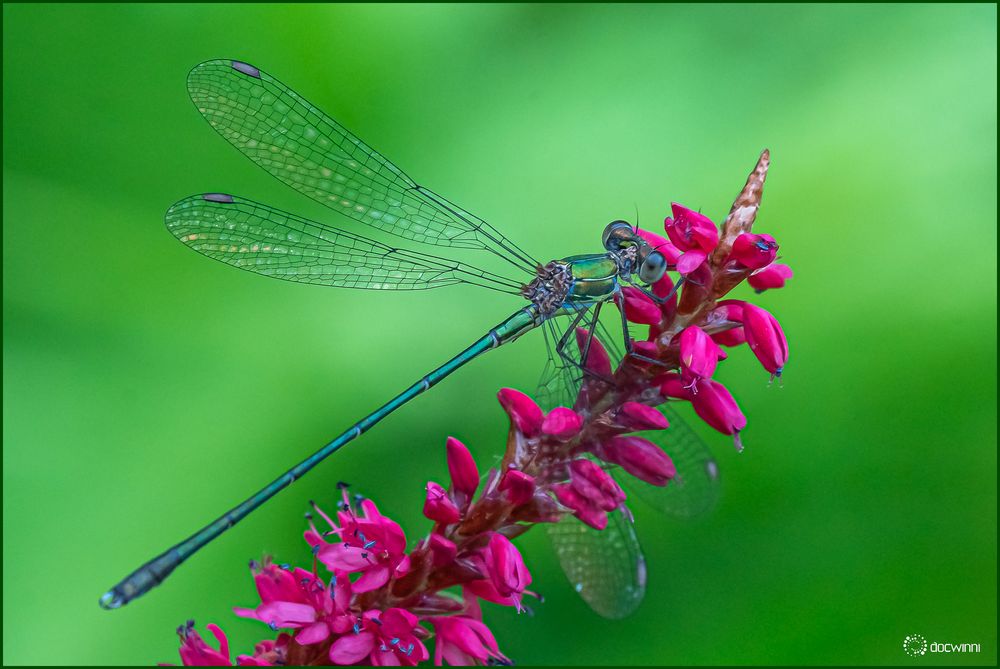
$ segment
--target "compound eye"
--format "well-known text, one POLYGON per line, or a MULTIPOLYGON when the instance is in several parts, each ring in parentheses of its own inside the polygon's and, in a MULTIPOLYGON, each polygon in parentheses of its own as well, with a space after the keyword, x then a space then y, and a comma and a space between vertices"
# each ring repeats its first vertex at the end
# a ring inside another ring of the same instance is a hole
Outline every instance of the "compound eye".
POLYGON ((657 251, 651 251, 646 256, 641 263, 638 274, 640 279, 647 284, 652 284, 658 281, 662 278, 666 270, 667 264, 665 257, 657 251))
POLYGON ((634 233, 632 227, 628 222, 621 220, 616 220, 607 225, 602 235, 602 244, 608 250, 617 250, 621 248, 622 242, 630 241, 634 233))

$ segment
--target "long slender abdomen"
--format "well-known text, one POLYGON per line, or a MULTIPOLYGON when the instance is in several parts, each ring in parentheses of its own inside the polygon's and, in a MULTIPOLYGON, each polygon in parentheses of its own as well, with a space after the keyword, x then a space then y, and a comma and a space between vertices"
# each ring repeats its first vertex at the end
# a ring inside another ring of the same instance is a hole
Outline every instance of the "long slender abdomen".
POLYGON ((426 375, 378 409, 359 421, 332 441, 273 481, 268 485, 185 540, 173 546, 136 569, 101 597, 99 603, 104 609, 116 609, 141 596, 165 580, 175 568, 204 546, 222 534, 345 444, 355 439, 391 413, 418 395, 429 389, 460 367, 487 351, 510 341, 540 324, 543 319, 533 306, 514 313, 462 352, 426 375))

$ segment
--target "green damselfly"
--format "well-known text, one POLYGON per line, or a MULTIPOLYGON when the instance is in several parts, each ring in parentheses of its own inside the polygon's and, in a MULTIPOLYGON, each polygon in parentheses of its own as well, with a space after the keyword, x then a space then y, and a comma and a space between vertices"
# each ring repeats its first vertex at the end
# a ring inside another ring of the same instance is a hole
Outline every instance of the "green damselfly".
MULTIPOLYGON (((583 367, 566 342, 579 323, 588 324, 591 335, 600 330, 600 307, 616 298, 624 282, 642 287, 660 279, 668 265, 663 255, 645 243, 628 222, 614 221, 605 228, 602 239, 604 251, 540 264, 489 224, 412 180, 404 172, 288 87, 252 65, 236 60, 210 60, 195 67, 188 76, 188 89, 194 104, 214 129, 265 171, 321 204, 383 232, 424 244, 489 252, 507 262, 518 277, 513 278, 450 259, 399 248, 223 192, 194 195, 172 205, 166 213, 166 227, 181 242, 204 255, 242 269, 284 280, 329 286, 389 290, 419 290, 464 283, 520 296, 529 301, 459 354, 432 371, 268 485, 185 540, 139 567, 100 598, 102 608, 120 608, 162 582, 177 566, 345 444, 357 438, 395 410, 476 357, 542 326, 551 345, 546 384, 556 394, 570 394, 583 367), (572 321, 564 335, 553 323, 560 318, 572 321)), ((643 595, 644 564, 629 520, 619 511, 613 526, 601 534, 568 522, 551 531, 564 570, 594 609, 613 618, 630 611, 643 595), (598 584, 609 579, 621 586, 604 592, 598 584)), ((704 446, 687 427, 672 433, 671 449, 681 472, 690 467, 692 483, 655 503, 682 515, 714 501, 715 465, 704 446)), ((623 317, 625 348, 630 345, 623 317)))

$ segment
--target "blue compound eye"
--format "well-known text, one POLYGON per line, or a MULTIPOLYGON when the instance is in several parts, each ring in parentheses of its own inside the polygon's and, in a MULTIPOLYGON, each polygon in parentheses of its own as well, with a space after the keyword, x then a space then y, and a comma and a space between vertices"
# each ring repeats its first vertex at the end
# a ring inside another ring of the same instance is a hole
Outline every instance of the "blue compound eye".
POLYGON ((659 280, 665 274, 667 263, 665 257, 657 251, 650 251, 643 260, 639 268, 639 277, 645 284, 652 284, 659 280))

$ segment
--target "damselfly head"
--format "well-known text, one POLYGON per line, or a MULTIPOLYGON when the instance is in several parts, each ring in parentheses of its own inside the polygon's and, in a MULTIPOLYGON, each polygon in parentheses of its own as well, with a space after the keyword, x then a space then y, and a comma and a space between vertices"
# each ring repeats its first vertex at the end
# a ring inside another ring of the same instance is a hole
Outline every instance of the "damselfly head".
POLYGON ((651 248, 628 222, 621 220, 616 220, 607 225, 602 236, 602 242, 606 250, 619 261, 620 271, 626 275, 636 274, 643 283, 652 284, 659 280, 665 273, 667 266, 666 258, 659 252, 651 248), (627 251, 622 255, 621 251, 627 251))

